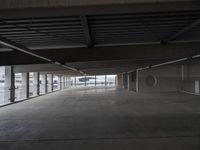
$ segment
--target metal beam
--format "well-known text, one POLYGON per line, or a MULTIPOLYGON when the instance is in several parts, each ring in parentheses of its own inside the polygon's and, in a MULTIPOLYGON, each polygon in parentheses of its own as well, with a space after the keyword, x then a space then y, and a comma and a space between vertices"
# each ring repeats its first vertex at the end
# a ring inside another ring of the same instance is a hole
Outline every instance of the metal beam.
POLYGON ((54 63, 53 64, 64 66, 62 67, 72 70, 76 72, 78 72, 82 74, 84 74, 83 72, 78 70, 79 69, 73 68, 65 64, 63 64, 59 62, 52 60, 46 57, 44 57, 36 53, 24 46, 14 42, 5 38, 1 37, 0 38, 0 44, 9 48, 22 52, 35 57, 50 63, 54 63))
POLYGON ((164 44, 168 43, 170 41, 174 41, 175 40, 182 35, 195 27, 199 25, 200 25, 200 18, 198 19, 192 23, 181 30, 170 36, 166 39, 162 41, 160 41, 164 44))
POLYGON ((88 47, 92 47, 93 45, 93 43, 91 33, 89 28, 87 16, 80 16, 83 28, 83 29, 86 39, 88 47))

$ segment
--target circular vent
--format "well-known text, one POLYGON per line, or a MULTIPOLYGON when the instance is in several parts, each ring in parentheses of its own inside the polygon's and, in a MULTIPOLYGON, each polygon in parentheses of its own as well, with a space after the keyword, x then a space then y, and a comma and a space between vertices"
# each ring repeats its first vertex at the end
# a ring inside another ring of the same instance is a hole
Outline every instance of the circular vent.
POLYGON ((151 75, 150 75, 146 77, 146 85, 150 87, 155 87, 157 83, 157 81, 156 77, 155 77, 151 75))

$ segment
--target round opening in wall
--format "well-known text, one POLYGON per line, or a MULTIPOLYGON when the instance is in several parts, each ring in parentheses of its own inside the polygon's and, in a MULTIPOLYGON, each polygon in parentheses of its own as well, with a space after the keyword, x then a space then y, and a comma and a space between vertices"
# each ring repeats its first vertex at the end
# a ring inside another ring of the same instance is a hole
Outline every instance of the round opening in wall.
POLYGON ((157 85, 157 81, 156 77, 155 77, 151 75, 150 75, 146 77, 146 85, 149 87, 155 87, 157 85))

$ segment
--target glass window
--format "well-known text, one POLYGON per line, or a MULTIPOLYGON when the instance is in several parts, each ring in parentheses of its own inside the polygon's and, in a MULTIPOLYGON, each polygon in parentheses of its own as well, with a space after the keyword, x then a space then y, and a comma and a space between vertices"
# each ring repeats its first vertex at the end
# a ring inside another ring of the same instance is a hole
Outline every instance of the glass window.
POLYGON ((40 94, 45 94, 46 92, 45 93, 45 88, 46 84, 45 86, 46 80, 45 82, 46 78, 46 75, 44 74, 40 74, 39 78, 40 80, 39 79, 40 85, 40 94))
POLYGON ((53 78, 53 91, 56 91, 60 89, 60 83, 59 76, 58 75, 54 75, 53 78))
POLYGON ((52 81, 53 83, 52 78, 52 74, 47 74, 47 92, 52 92, 52 81))
POLYGON ((105 75, 98 75, 100 76, 96 76, 96 86, 105 86, 105 75))
POLYGON ((85 80, 86 82, 85 76, 79 76, 77 77, 76 78, 76 86, 85 86, 85 80))
POLYGON ((86 76, 86 86, 95 86, 95 76, 86 76))
POLYGON ((5 67, 1 66, 3 67, 0 67, 0 105, 4 105, 10 103, 10 99, 9 101, 10 97, 10 89, 9 91, 10 86, 6 85, 5 82, 5 67))
POLYGON ((109 86, 115 86, 116 82, 116 75, 107 75, 106 78, 106 85, 109 86))
POLYGON ((34 93, 34 89, 37 88, 37 84, 36 86, 34 85, 33 76, 34 75, 31 71, 29 74, 29 97, 33 97, 37 95, 33 95, 36 93, 34 93))
POLYGON ((25 99, 26 99, 26 79, 27 78, 23 77, 24 78, 22 81, 22 73, 16 73, 15 76, 15 89, 16 87, 15 92, 15 97, 16 97, 15 101, 19 101, 25 99))

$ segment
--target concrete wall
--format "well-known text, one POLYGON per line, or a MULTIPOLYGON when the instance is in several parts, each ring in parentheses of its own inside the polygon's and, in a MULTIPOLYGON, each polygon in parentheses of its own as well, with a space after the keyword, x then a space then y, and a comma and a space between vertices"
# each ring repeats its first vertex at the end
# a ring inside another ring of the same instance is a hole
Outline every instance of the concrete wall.
POLYGON ((128 73, 124 73, 122 74, 123 88, 128 89, 128 73))
POLYGON ((192 61, 194 62, 189 62, 182 64, 182 90, 188 92, 198 94, 200 94, 200 89, 199 91, 200 83, 200 61, 194 61, 196 62, 192 61))
POLYGON ((125 0, 127 1, 123 0, 0 0, 0 2, 2 5, 1 4, 0 9, 4 8, 21 8, 38 7, 50 7, 61 6, 65 7, 80 6, 102 5, 125 4, 143 3, 147 3, 152 2, 150 3, 161 2, 180 2, 185 1, 183 2, 192 1, 190 0, 125 0))
POLYGON ((181 87, 181 66, 179 65, 168 65, 170 66, 165 66, 154 68, 147 69, 138 71, 138 88, 139 92, 176 92, 180 91, 181 87))
POLYGON ((118 88, 122 88, 123 87, 122 74, 117 74, 117 76, 116 80, 117 86, 118 88))
POLYGON ((137 72, 135 71, 133 72, 129 72, 128 75, 128 89, 131 91, 135 91, 136 93, 137 89, 137 72))

